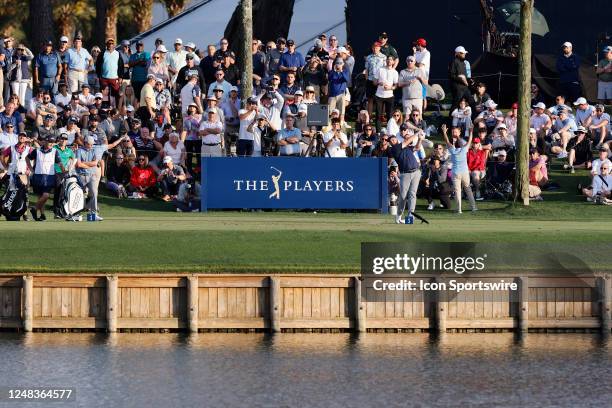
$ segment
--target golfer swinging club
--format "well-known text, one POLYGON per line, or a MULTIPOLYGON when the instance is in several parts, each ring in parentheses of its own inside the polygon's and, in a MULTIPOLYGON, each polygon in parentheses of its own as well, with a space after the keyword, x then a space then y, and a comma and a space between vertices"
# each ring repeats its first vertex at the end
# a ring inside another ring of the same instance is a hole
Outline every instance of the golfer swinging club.
POLYGON ((275 191, 271 194, 270 194, 269 198, 271 198, 275 197, 276 199, 280 199, 280 192, 279 181, 282 175, 282 172, 276 168, 272 166, 270 168, 278 172, 278 175, 273 175, 271 176, 273 185, 274 185, 275 191))

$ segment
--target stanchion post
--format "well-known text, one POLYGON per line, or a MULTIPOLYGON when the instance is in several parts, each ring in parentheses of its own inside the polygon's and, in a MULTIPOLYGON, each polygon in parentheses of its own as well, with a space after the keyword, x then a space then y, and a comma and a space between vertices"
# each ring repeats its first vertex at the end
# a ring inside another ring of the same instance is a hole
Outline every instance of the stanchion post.
POLYGON ((524 332, 528 331, 529 298, 529 281, 528 277, 518 277, 518 285, 517 308, 518 312, 516 316, 518 320, 518 327, 519 331, 524 332))
MULTIPOLYGON (((433 310, 435 318, 435 329, 439 333, 446 333, 447 327, 447 299, 446 290, 437 290, 433 296, 434 297, 433 310)), ((442 283, 444 282, 442 278, 434 278, 433 281, 435 282, 442 283)))
POLYGON ((276 333, 281 332, 280 323, 280 297, 281 293, 280 282, 280 277, 271 276, 270 279, 269 287, 270 293, 270 326, 271 332, 276 333))
POLYGON ((117 315, 118 293, 118 277, 115 275, 108 275, 107 278, 107 328, 108 332, 113 333, 117 332, 117 315))
POLYGON ((597 283, 598 289, 600 292, 600 298, 601 328, 602 332, 606 333, 610 333, 610 303, 612 295, 611 296, 610 281, 610 275, 605 275, 607 276, 597 277, 597 283))
POLYGON ((362 282, 357 275, 356 277, 353 278, 354 288, 354 294, 355 316, 355 331, 361 333, 366 332, 366 311, 364 305, 362 301, 362 282))
POLYGON ((199 314, 199 281, 197 275, 192 275, 187 278, 187 294, 188 300, 187 304, 188 328, 191 333, 197 333, 199 328, 198 324, 199 314))
POLYGON ((23 298, 23 311, 22 320, 23 328, 25 332, 32 332, 33 326, 33 276, 29 275, 25 275, 23 278, 23 290, 22 294, 23 298))

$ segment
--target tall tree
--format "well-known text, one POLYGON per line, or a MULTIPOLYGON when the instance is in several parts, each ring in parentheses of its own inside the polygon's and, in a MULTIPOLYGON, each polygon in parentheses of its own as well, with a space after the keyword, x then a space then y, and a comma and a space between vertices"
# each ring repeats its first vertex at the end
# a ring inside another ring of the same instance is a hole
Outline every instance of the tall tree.
POLYGON ((246 100, 252 95, 253 89, 253 61, 251 47, 253 38, 252 31, 253 27, 252 14, 252 0, 240 0, 240 6, 241 10, 240 15, 240 23, 239 50, 238 61, 242 72, 241 83, 241 92, 242 106, 246 108, 246 100))
POLYGON ((89 3, 89 0, 53 0, 53 18, 57 36, 65 36, 72 37, 77 30, 90 32, 88 27, 94 14, 94 11, 89 3))
POLYGON ((52 12, 52 0, 30 0, 28 25, 30 30, 29 41, 30 39, 30 46, 34 53, 37 53, 43 42, 54 38, 54 30, 52 12))
POLYGON ((117 35, 117 12, 119 4, 119 0, 96 0, 96 13, 94 29, 95 44, 101 45, 105 43, 106 38, 111 38, 116 39, 117 35))
MULTIPOLYGON (((265 42, 271 40, 275 41, 277 37, 281 36, 286 38, 288 34, 294 8, 295 0, 252 0, 253 37, 265 42)), ((241 4, 238 4, 229 21, 224 32, 224 36, 229 39, 230 46, 237 46, 239 39, 240 28, 241 4)))
POLYGON ((519 65, 519 76, 518 80, 519 92, 519 115, 517 129, 518 141, 517 145, 516 164, 515 201, 521 200, 524 206, 529 206, 529 168, 528 164, 529 160, 529 139, 528 135, 529 131, 529 117, 531 101, 531 38, 532 16, 535 0, 521 0, 520 40, 519 65))
POLYGON ((141 33, 151 28, 153 13, 152 15, 153 0, 131 0, 130 5, 136 25, 138 33, 141 33))
POLYGON ((169 17, 173 17, 182 12, 184 8, 187 1, 188 0, 163 0, 165 7, 169 17))

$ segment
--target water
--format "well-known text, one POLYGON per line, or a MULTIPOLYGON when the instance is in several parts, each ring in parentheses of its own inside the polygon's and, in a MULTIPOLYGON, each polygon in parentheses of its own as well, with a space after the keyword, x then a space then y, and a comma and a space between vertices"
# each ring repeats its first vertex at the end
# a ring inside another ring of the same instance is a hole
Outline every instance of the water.
MULTIPOLYGON (((285 334, 274 336, 259 334, 201 334, 194 336, 175 334, 118 334, 114 335, 44 333, 22 334, 0 333, 0 386, 52 386, 76 388, 77 400, 72 406, 141 407, 223 407, 268 406, 301 407, 307 406, 334 407, 480 406, 485 407, 612 406, 612 342, 596 335, 580 334, 531 334, 519 339, 512 334, 448 334, 438 339, 425 334, 368 334, 357 337, 349 334, 285 334)), ((4 406, 21 406, 13 402, 4 406)))

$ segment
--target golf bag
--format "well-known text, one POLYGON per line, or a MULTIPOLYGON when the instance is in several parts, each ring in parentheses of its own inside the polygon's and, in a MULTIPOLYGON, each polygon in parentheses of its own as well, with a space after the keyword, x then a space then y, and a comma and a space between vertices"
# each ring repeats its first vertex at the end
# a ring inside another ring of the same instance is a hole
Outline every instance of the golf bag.
POLYGON ((67 220, 69 220, 79 214, 84 209, 86 196, 84 191, 80 184, 77 175, 69 175, 61 180, 57 212, 59 216, 67 220))
POLYGON ((11 175, 9 179, 7 188, 0 201, 0 213, 5 216, 7 221, 17 221, 26 213, 28 206, 28 196, 27 185, 22 182, 20 177, 18 176, 11 175))

